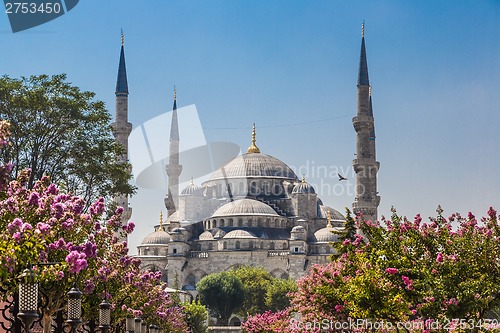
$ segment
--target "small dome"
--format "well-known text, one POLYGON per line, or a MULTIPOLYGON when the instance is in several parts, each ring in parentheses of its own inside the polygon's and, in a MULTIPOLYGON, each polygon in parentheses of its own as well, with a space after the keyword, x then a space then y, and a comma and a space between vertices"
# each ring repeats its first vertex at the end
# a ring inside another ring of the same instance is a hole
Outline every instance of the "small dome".
POLYGON ((314 235, 315 238, 317 243, 326 242, 337 242, 339 239, 339 235, 338 235, 332 232, 335 231, 342 231, 342 228, 329 227, 325 227, 315 232, 314 235))
POLYGON ((240 199, 226 204, 222 206, 213 213, 212 217, 220 217, 242 215, 258 215, 275 216, 279 216, 271 207, 264 203, 256 200, 250 199, 240 199))
POLYGON ((225 239, 244 238, 257 238, 254 234, 248 231, 244 230, 238 230, 240 229, 231 231, 224 236, 223 238, 225 239))
POLYGON ((305 228, 304 227, 299 225, 300 226, 296 226, 292 228, 291 232, 305 232, 305 228))
POLYGON ((158 230, 152 233, 151 233, 144 238, 141 244, 142 245, 167 245, 170 240, 170 237, 168 233, 162 230, 158 230))
POLYGON ((304 176, 301 181, 293 187, 292 192, 293 193, 307 193, 314 194, 315 192, 314 188, 310 184, 306 182, 304 176))
POLYGON ((321 215, 317 217, 326 218, 327 218, 328 214, 328 211, 330 211, 330 215, 331 221, 340 221, 344 222, 345 220, 345 218, 339 211, 332 208, 328 206, 321 205, 320 208, 320 213, 321 215))
POLYGON ((194 184, 193 180, 191 180, 191 182, 187 187, 182 190, 180 196, 202 196, 202 189, 194 184))
POLYGON ((204 232, 199 236, 199 240, 214 240, 214 237, 210 231, 206 231, 204 232))

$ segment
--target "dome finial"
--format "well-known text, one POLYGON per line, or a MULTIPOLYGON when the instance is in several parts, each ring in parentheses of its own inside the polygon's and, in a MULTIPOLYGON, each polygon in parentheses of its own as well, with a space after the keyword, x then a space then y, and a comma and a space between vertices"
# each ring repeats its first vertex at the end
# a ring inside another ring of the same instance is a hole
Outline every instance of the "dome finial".
POLYGON ((253 124, 252 135, 252 143, 250 147, 248 148, 247 153, 247 154, 252 153, 260 153, 260 149, 256 146, 256 130, 255 123, 253 124))
POLYGON ((307 182, 305 180, 305 174, 303 174, 302 177, 301 182, 303 183, 307 182))
POLYGON ((161 210, 160 213, 160 219, 159 224, 160 222, 160 228, 159 230, 163 231, 163 214, 161 210))
POLYGON ((124 46, 124 36, 123 29, 121 29, 121 45, 124 46))
POLYGON ((331 212, 329 209, 327 212, 327 226, 328 228, 332 228, 331 219, 331 212))
POLYGON ((190 184, 191 185, 195 185, 194 182, 193 177, 191 177, 190 184))

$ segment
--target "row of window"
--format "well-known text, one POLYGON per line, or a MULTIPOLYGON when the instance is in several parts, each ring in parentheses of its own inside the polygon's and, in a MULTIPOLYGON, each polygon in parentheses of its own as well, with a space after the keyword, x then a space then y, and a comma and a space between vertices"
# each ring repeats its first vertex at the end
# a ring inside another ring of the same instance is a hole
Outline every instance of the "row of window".
POLYGON ((256 227, 279 228, 287 228, 287 220, 283 219, 274 219, 268 218, 264 220, 259 218, 255 220, 251 218, 240 218, 236 220, 230 218, 228 219, 215 219, 204 221, 204 226, 205 230, 207 230, 219 227, 256 227))

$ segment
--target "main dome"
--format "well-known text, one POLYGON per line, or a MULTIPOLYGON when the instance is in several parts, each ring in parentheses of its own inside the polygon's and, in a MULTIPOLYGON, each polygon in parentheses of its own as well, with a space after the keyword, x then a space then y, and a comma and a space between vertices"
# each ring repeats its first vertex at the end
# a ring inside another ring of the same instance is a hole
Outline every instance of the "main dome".
POLYGON ((280 160, 272 156, 261 153, 247 153, 236 157, 225 165, 214 172, 209 180, 212 181, 235 178, 277 178, 289 180, 297 180, 297 177, 293 170, 280 160))
POLYGON ((256 200, 250 199, 240 199, 235 201, 227 203, 216 210, 212 215, 212 217, 223 217, 227 216, 248 215, 258 215, 275 216, 279 216, 271 207, 264 203, 256 200))

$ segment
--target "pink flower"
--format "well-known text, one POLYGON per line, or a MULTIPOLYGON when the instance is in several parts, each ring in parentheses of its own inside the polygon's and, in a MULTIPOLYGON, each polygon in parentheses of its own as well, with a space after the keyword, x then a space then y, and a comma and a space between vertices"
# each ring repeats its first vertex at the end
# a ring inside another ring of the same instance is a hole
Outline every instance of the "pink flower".
POLYGON ((389 274, 394 274, 398 273, 398 269, 394 268, 388 268, 384 271, 389 274))
POLYGON ((19 243, 21 239, 21 233, 19 232, 15 232, 12 237, 15 241, 19 243))
POLYGON ((440 251, 437 255, 436 260, 436 262, 442 262, 443 260, 443 256, 441 252, 440 251))
POLYGON ((85 254, 77 251, 71 251, 66 257, 65 261, 68 263, 70 272, 73 273, 78 273, 82 270, 88 267, 88 265, 85 254))
POLYGON ((50 231, 50 225, 42 222, 38 222, 40 223, 37 223, 37 228, 40 232, 42 234, 48 234, 50 231))

